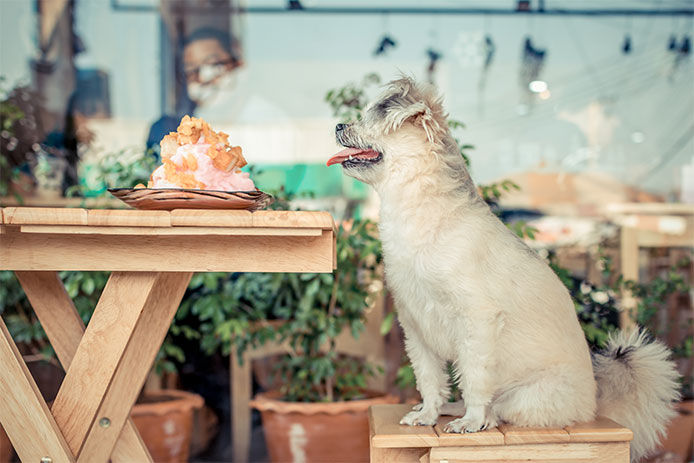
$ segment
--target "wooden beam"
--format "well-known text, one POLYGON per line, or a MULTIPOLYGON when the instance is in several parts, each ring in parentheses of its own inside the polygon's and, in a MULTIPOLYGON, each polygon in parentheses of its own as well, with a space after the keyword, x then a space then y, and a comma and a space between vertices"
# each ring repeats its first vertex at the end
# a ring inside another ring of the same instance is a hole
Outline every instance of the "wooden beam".
MULTIPOLYGON (((132 330, 125 350, 95 415, 78 456, 78 462, 88 463, 97 462, 107 462, 117 440, 144 383, 167 332, 193 273, 183 272, 181 273, 161 273, 156 275, 156 280, 149 291, 140 316, 132 330)), ((137 286, 129 287, 125 285, 126 281, 122 281, 121 296, 131 294, 137 290, 137 286)), ((119 308, 124 310, 125 304, 119 308)))
POLYGON ((4 322, 0 317, 0 388, 0 423, 4 428, 18 455, 23 462, 40 462, 43 457, 51 458, 53 463, 74 462, 73 455, 49 409, 41 395, 6 327, 4 322))
POLYGON ((9 230, 0 235, 0 270, 7 269, 24 271, 29 270, 133 271, 142 272, 173 271, 291 272, 332 272, 334 247, 332 231, 323 229, 321 236, 220 236, 188 235, 184 236, 98 235, 31 234, 9 230))
MULTIPOLYGON (((84 324, 57 273, 53 272, 15 272, 21 284, 64 369, 68 370, 85 330, 84 324)), ((132 420, 128 419, 111 455, 112 463, 151 462, 152 459, 132 420)))
POLYGON ((119 365, 131 337, 158 279, 158 273, 128 273, 114 272, 110 276, 88 326, 76 351, 52 407, 53 414, 73 453, 78 455, 89 429, 97 418, 97 412, 119 365))

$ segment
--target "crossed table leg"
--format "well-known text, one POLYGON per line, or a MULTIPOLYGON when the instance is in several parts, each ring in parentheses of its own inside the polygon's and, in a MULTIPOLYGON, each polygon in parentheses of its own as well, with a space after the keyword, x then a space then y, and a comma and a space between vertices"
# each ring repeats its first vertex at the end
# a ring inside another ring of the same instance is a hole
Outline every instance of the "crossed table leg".
POLYGON ((191 273, 112 272, 86 329, 56 272, 15 272, 66 372, 66 376, 50 411, 42 398, 3 322, 0 320, 0 388, 0 420, 22 461, 67 462, 117 462, 152 461, 129 415, 169 327, 191 277, 191 273))

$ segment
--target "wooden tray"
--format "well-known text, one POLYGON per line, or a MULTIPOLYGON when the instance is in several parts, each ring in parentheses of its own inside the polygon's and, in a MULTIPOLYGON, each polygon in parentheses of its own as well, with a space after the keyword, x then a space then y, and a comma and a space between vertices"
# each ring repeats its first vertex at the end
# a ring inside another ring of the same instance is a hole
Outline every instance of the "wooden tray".
POLYGON ((108 190, 112 195, 135 208, 143 210, 205 209, 240 209, 253 210, 262 209, 272 203, 273 197, 259 190, 253 191, 225 191, 190 189, 160 188, 113 188, 108 190))

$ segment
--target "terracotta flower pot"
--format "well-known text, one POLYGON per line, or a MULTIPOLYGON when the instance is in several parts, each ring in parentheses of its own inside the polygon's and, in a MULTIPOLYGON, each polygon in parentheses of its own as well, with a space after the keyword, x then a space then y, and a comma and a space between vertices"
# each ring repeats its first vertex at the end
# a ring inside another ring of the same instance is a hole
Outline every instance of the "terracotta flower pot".
POLYGON ((279 400, 280 392, 275 391, 267 393, 259 393, 250 405, 260 410, 269 454, 272 461, 276 463, 297 462, 309 463, 314 462, 369 462, 369 448, 368 407, 375 404, 398 403, 398 398, 391 395, 369 394, 370 398, 340 402, 319 403, 287 402, 279 400))
POLYGON ((9 463, 11 459, 13 452, 13 448, 9 440, 9 438, 2 427, 0 425, 0 463, 9 463))
POLYGON ((149 392, 142 396, 139 403, 134 406, 131 412, 131 416, 155 462, 159 463, 177 463, 187 461, 189 456, 193 417, 193 410, 202 407, 204 403, 203 398, 196 394, 178 390, 163 390, 154 392, 149 392))

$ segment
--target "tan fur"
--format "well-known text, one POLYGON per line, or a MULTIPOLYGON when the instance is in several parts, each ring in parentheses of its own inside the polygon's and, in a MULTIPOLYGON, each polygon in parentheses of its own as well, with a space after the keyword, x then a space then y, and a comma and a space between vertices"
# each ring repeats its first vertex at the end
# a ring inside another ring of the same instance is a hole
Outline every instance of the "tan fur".
POLYGON ((406 347, 424 403, 402 418, 401 424, 434 425, 447 397, 446 361, 454 362, 464 400, 463 416, 451 422, 446 429, 455 432, 475 432, 503 421, 523 426, 562 426, 595 418, 597 390, 589 350, 568 292, 552 270, 490 211, 478 194, 448 128, 442 103, 431 87, 422 87, 405 78, 390 83, 381 98, 366 111, 363 119, 338 131, 338 141, 345 146, 376 150, 383 154, 380 163, 345 164, 345 173, 373 185, 381 200, 379 224, 385 259, 387 285, 395 297, 399 318, 406 335, 406 347))

